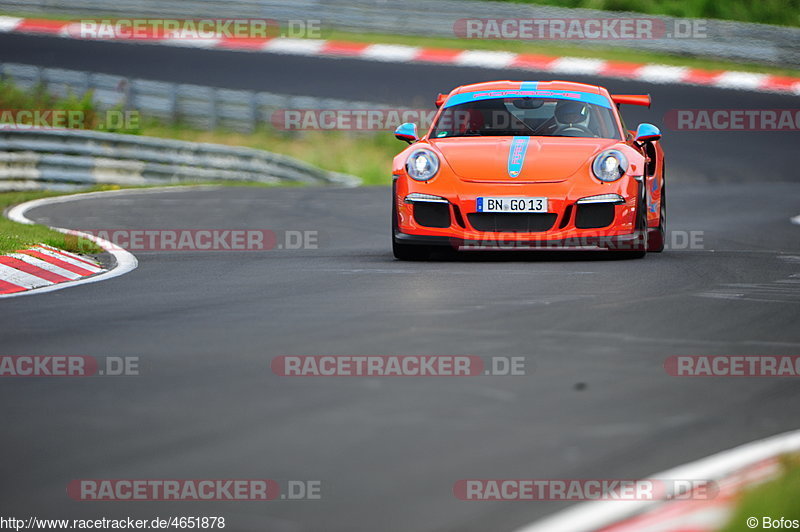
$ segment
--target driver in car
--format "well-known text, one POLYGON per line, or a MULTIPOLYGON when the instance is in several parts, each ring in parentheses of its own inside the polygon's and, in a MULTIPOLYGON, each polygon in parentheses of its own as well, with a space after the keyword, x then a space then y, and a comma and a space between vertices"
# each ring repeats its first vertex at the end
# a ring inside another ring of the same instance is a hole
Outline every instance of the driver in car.
POLYGON ((557 104, 554 112, 554 116, 557 126, 554 132, 555 135, 572 136, 577 137, 588 136, 593 137, 597 136, 589 126, 589 122, 590 116, 588 106, 581 102, 565 100, 561 100, 557 104))

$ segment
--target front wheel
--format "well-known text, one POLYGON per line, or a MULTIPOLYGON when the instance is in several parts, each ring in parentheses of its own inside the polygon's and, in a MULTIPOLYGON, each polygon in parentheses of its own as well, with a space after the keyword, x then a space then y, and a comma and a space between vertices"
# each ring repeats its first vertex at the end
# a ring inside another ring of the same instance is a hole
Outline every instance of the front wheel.
POLYGON ((399 260, 408 261, 422 261, 430 258, 431 251, 429 246, 404 244, 399 243, 393 238, 392 246, 394 257, 399 260))
POLYGON ((629 244, 631 248, 623 250, 614 250, 615 256, 622 258, 637 259, 644 258, 649 248, 648 240, 647 215, 647 202, 644 195, 644 187, 642 187, 642 193, 637 208, 635 236, 634 240, 629 244))

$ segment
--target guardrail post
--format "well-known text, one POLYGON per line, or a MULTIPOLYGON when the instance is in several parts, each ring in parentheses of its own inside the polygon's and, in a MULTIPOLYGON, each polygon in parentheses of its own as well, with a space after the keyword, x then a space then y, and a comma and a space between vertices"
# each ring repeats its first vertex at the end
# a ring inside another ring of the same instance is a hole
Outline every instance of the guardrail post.
POLYGON ((217 89, 211 87, 210 96, 210 107, 211 107, 209 115, 210 121, 210 129, 213 130, 217 129, 219 123, 218 110, 218 98, 217 89))
POLYGON ((92 86, 91 80, 92 78, 92 73, 88 72, 85 72, 83 78, 83 84, 82 82, 83 88, 83 92, 82 96, 85 96, 91 90, 92 86))
POLYGON ((176 83, 170 85, 169 94, 169 114, 173 123, 177 123, 179 119, 178 100, 179 85, 176 83))
POLYGON ((256 130, 259 124, 260 115, 259 111, 258 92, 250 92, 250 116, 251 126, 250 130, 251 132, 256 130))
POLYGON ((122 91, 124 96, 124 108, 129 111, 135 109, 134 102, 134 89, 132 85, 132 81, 128 78, 124 78, 119 84, 123 87, 122 91))

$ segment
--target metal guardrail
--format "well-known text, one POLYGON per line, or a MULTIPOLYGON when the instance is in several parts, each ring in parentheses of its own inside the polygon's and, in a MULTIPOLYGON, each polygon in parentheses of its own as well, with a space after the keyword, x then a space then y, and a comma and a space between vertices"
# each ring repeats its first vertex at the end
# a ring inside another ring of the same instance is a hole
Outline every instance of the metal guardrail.
POLYGON ((207 130, 221 128, 229 130, 251 132, 260 125, 269 124, 272 111, 284 109, 372 109, 386 107, 375 103, 287 95, 264 92, 243 91, 129 78, 112 75, 11 63, 0 63, 0 77, 11 79, 17 86, 28 89, 41 85, 45 86, 50 93, 64 98, 70 94, 80 96, 90 89, 93 93, 93 98, 100 108, 121 107, 138 110, 149 116, 163 119, 171 123, 181 123, 207 130))
POLYGON ((250 148, 225 146, 147 137, 80 130, 20 130, 0 129, 0 190, 53 189, 74 189, 96 184, 145 185, 221 181, 274 183, 285 182, 355 186, 361 181, 353 176, 325 171, 290 157, 250 148))
MULTIPOLYGON (((383 0, 227 0, 71 0, 0 0, 0 9, 12 12, 63 14, 73 16, 160 17, 182 18, 193 17, 218 18, 271 18, 279 21, 312 19, 319 20, 328 27, 354 31, 446 36, 452 37, 455 21, 464 18, 612 18, 642 16, 615 12, 471 0, 406 0, 402 2, 389 2, 383 0)), ((640 40, 569 41, 586 46, 621 47, 697 56, 706 56, 800 67, 800 28, 785 27, 715 20, 708 20, 705 38, 682 39, 672 38, 640 40)), ((659 17, 669 29, 681 18, 659 17)))

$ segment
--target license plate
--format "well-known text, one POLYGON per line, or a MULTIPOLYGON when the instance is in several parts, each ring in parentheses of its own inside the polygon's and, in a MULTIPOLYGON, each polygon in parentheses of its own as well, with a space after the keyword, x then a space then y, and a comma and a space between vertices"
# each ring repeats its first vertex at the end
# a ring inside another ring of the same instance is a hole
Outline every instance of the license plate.
POLYGON ((548 212, 548 198, 538 197, 477 197, 476 212, 483 212, 520 213, 544 213, 548 212))

